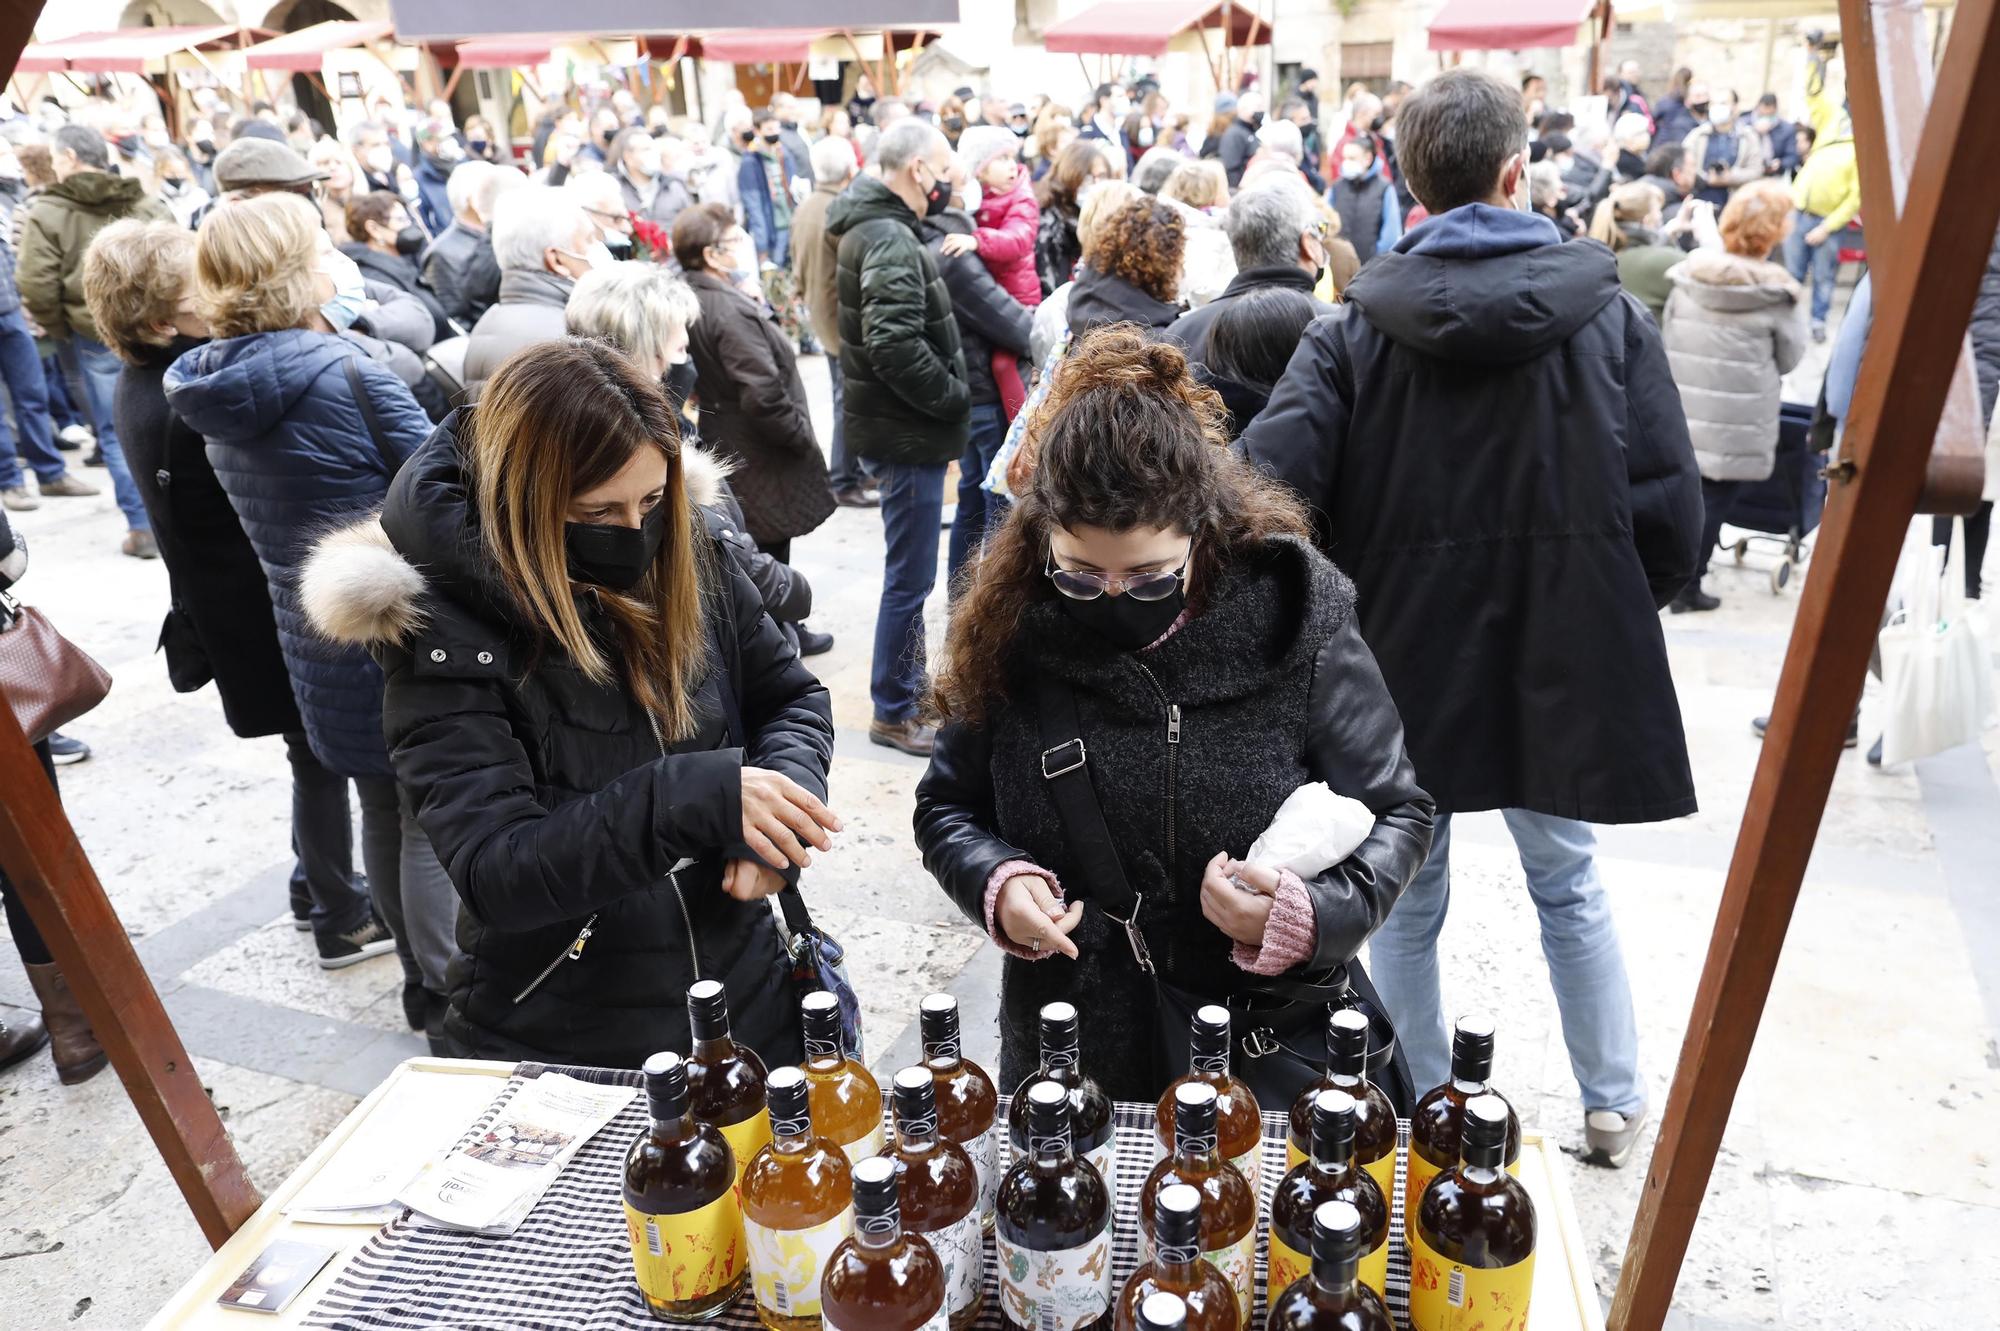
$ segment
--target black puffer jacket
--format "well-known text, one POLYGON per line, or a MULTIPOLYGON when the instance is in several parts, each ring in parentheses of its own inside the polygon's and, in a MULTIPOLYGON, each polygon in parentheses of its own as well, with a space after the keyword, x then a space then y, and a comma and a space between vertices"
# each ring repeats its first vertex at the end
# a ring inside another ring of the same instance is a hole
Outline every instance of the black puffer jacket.
MULTIPOLYGON (((962 910, 984 929, 984 892, 994 870, 1010 860, 1030 860, 1062 877, 1069 897, 1088 900, 1090 886, 1073 875, 1060 816, 1041 772, 1042 737, 1034 678, 1045 671, 1072 683, 1099 800, 1133 889, 1144 894, 1145 937, 1164 978, 1217 1000, 1254 982, 1230 962, 1231 942, 1201 915, 1199 886, 1206 864, 1219 850, 1242 857, 1293 789, 1317 780, 1368 805, 1378 818, 1372 835, 1350 858, 1307 884, 1318 928, 1311 970, 1351 960, 1429 853, 1433 810, 1404 753, 1400 720, 1352 618, 1353 590, 1347 579, 1304 543, 1284 538, 1224 575, 1207 608, 1161 645, 1141 654, 1121 652, 1083 630, 1051 596, 1030 606, 1010 655, 1008 697, 979 729, 945 726, 918 792, 915 827, 926 866, 962 910), (1167 744, 1167 700, 1181 708, 1181 742, 1167 744)), ((1091 907, 1073 935, 1081 958, 1007 959, 1003 981, 1001 1083, 1017 1086, 1036 1059, 1035 1015, 1044 1003, 1066 998, 1091 1015, 1082 1032, 1082 1058, 1114 1098, 1151 1101, 1178 1070, 1150 1066, 1152 994, 1119 925, 1091 907)))
POLYGON ((922 239, 919 218, 881 181, 861 175, 828 210, 827 230, 838 242, 837 276, 846 441, 858 456, 886 463, 942 464, 959 458, 967 440, 970 406, 965 362, 949 291, 922 239))
MULTIPOLYGON (((972 235, 976 226, 963 211, 949 210, 923 222, 923 236, 950 293, 953 313, 959 328, 971 403, 995 405, 1002 401, 992 372, 992 356, 996 347, 1013 353, 1024 360, 1028 357, 1033 316, 997 282, 976 253, 946 256, 940 251, 945 237, 952 234, 972 235)), ((1024 368, 1022 379, 1030 377, 1024 368)))
MULTIPOLYGON (((327 537, 306 577, 305 596, 323 633, 372 646, 387 676, 383 719, 398 779, 415 795, 419 819, 463 900, 445 1033, 459 1054, 635 1067, 655 1050, 686 1047, 685 988, 699 976, 724 982, 738 1034, 772 1065, 796 1061, 801 1051, 794 992, 769 902, 738 903, 719 888, 726 858, 749 858, 741 839, 740 772, 745 763, 780 771, 823 796, 832 742, 829 697, 763 613, 756 591, 705 541, 718 589, 707 608, 717 660, 742 662, 735 680, 713 671, 700 689, 698 734, 662 749, 647 717, 623 685, 596 686, 530 632, 490 573, 458 439, 464 412, 451 416, 400 473, 379 522, 327 537), (723 688, 735 690, 750 739, 747 750, 733 747, 726 732, 723 688), (563 959, 586 927, 592 932, 576 959, 563 959)), ((592 598, 584 598, 587 623, 603 628, 592 598)))

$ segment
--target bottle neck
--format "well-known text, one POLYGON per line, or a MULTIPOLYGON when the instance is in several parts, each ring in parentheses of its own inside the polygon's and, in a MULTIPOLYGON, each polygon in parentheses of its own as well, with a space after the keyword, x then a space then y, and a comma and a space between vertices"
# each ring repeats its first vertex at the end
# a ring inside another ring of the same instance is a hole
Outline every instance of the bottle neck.
POLYGON ((1343 1301, 1352 1301, 1356 1296, 1358 1258, 1351 1257, 1344 1260, 1328 1260, 1315 1256, 1312 1262, 1311 1273, 1315 1285, 1327 1294, 1343 1301))
POLYGON ((651 1125, 651 1136, 657 1141, 671 1141, 680 1139, 691 1134, 695 1127, 694 1120, 684 1107, 678 1110, 668 1110, 663 1113, 661 1106, 654 1106, 651 1125))
POLYGON ((1175 1154, 1177 1164, 1192 1171, 1205 1174, 1214 1172, 1220 1165, 1221 1161, 1216 1140, 1212 1137, 1199 1139, 1177 1138, 1175 1154))

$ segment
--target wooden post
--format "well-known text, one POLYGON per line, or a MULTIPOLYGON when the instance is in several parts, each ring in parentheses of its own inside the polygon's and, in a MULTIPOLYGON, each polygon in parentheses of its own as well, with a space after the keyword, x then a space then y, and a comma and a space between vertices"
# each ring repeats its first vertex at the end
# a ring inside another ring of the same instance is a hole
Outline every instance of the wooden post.
POLYGON ((0 861, 73 992, 208 1241, 218 1249, 260 1205, 260 1199, 177 1033, 11 708, 0 702, 0 861))
MULTIPOLYGON (((1994 0, 1961 0, 1916 155, 1895 242, 1903 260, 1875 270, 1873 327, 1844 434, 1855 474, 1832 485, 1678 1064, 1609 1319, 1610 1331, 1656 1331, 1664 1322, 1734 1097, 1757 1031, 1908 524, 1916 509, 1934 434, 1957 363, 1975 292, 2000 222, 2000 142, 1981 91, 2000 78, 2000 5, 1994 0)), ((1844 0, 1843 36, 1853 44, 1866 22, 1866 0, 1844 0)))

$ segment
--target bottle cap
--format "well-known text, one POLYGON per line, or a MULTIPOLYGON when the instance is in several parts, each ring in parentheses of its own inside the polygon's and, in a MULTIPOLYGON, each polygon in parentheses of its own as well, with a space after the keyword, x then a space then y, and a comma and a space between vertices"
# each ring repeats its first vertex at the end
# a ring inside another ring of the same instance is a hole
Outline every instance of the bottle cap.
POLYGON ((713 980, 702 980, 691 986, 687 992, 687 1002, 693 1038, 698 1041, 720 1039, 728 1036, 730 1029, 726 995, 722 984, 713 980))
POLYGON ((1174 1131, 1177 1149, 1199 1152, 1213 1151, 1216 1146, 1217 1093, 1211 1085, 1198 1082, 1186 1082, 1176 1087, 1174 1131))
POLYGON ((805 1051, 808 1060, 844 1057, 845 1051, 842 1036, 839 1000, 834 994, 822 990, 806 995, 801 1002, 805 1051))
POLYGON ((795 1066, 784 1066, 770 1071, 767 1080, 767 1101, 774 1137, 808 1137, 812 1129, 808 1090, 803 1072, 795 1066))
POLYGON ((1187 1310, 1185 1302, 1177 1295, 1166 1292, 1155 1292, 1143 1300, 1139 1310, 1139 1326, 1146 1331, 1181 1331, 1186 1326, 1187 1310))
POLYGON ((681 1118, 686 1114, 688 1102, 688 1086, 685 1060, 678 1054, 668 1050, 651 1055, 645 1062, 642 1069, 645 1079, 653 1119, 670 1120, 681 1118))
POLYGON ((1315 1261, 1337 1264, 1352 1264, 1358 1262, 1362 1240, 1361 1219, 1358 1210, 1350 1201, 1337 1200, 1323 1203, 1314 1211, 1313 1238, 1315 1261))
POLYGON ((1077 1009, 1069 1002, 1054 1002, 1043 1006, 1040 1015, 1040 1041, 1042 1066, 1046 1070, 1073 1067, 1079 1062, 1077 1050, 1079 1021, 1077 1009))
POLYGON ((1342 1164, 1352 1159, 1356 1131, 1356 1101, 1348 1093, 1336 1090, 1318 1092, 1314 1098, 1312 1116, 1312 1144, 1314 1161, 1327 1164, 1342 1164))
POLYGON ((1365 1075, 1366 1057, 1369 1040, 1369 1023, 1366 1015, 1356 1009, 1345 1008, 1334 1011, 1329 1019, 1328 1040, 1330 1070, 1335 1074, 1358 1077, 1365 1075))
POLYGON ((913 1066, 898 1070, 893 1080, 893 1104, 897 1130, 904 1137, 917 1140, 933 1139, 939 1132, 933 1074, 925 1067, 913 1066))
POLYGON ((925 1061, 953 1062, 961 1058, 961 1032, 958 1000, 950 994, 936 993, 924 998, 920 1006, 920 1033, 925 1061))
POLYGON ((1492 1018, 1485 1013, 1475 1012, 1460 1017, 1455 1026, 1452 1053, 1452 1075, 1454 1080, 1483 1083, 1490 1078, 1494 1050, 1495 1028, 1492 1018))
POLYGON ((1483 1094, 1472 1098, 1465 1107, 1462 1132, 1462 1162, 1467 1165, 1497 1169, 1504 1163, 1508 1124, 1511 1111, 1505 1102, 1497 1095, 1483 1094))
POLYGON ((857 1231, 874 1237, 893 1235, 898 1227, 898 1166, 892 1157, 877 1155, 855 1164, 852 1171, 853 1191, 857 1231))
POLYGON ((1199 1235, 1202 1195, 1196 1188, 1185 1184, 1175 1184, 1159 1189, 1154 1198, 1154 1243, 1159 1263, 1174 1265, 1189 1265, 1200 1257, 1199 1235))
POLYGON ((1030 1156, 1039 1156, 1049 1150, 1067 1150, 1070 1142, 1070 1106, 1067 1090, 1054 1081, 1042 1080, 1034 1083, 1028 1090, 1029 1109, 1028 1118, 1029 1150, 1030 1156))
POLYGON ((1198 1009, 1191 1024, 1191 1067, 1198 1072, 1228 1074, 1230 1065, 1231 1013, 1221 1005, 1205 1005, 1198 1009))

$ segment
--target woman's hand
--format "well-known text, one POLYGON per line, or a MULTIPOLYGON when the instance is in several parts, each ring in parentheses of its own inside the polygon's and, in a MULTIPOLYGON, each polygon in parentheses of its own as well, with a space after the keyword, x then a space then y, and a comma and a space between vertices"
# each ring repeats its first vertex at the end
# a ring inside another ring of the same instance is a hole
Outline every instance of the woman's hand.
POLYGON ((1069 935, 1082 919, 1083 903, 1077 902, 1065 908, 1050 891, 1047 880, 1035 875, 1017 875, 1003 884, 995 901, 994 918, 996 924, 1007 938, 1018 946, 1037 951, 1056 951, 1074 960, 1079 954, 1069 935))
POLYGON ((753 860, 731 859, 726 864, 721 886, 727 895, 740 901, 749 902, 763 899, 781 892, 786 885, 783 876, 768 866, 753 860))
POLYGON ((807 844, 825 852, 833 845, 827 831, 841 831, 841 820, 815 796, 781 773, 746 765, 741 772, 742 840, 758 858, 773 869, 781 870, 791 864, 804 869, 811 863, 807 844))
POLYGON ((961 233, 954 233, 946 236, 940 244, 940 252, 947 256, 955 256, 977 252, 977 239, 973 236, 961 233))
POLYGON ((1217 854, 1208 864, 1201 883, 1201 904, 1204 917, 1236 942, 1254 947, 1261 946, 1278 887, 1279 876, 1276 870, 1233 860, 1225 852, 1217 854))

